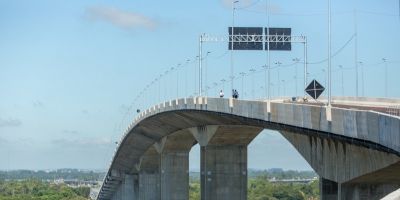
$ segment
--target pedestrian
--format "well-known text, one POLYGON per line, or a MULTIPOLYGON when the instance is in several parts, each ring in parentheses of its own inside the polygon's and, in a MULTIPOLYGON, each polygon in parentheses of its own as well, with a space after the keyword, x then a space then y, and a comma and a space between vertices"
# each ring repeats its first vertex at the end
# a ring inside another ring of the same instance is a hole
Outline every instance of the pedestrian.
POLYGON ((219 98, 223 98, 224 96, 223 90, 220 90, 219 96, 221 97, 219 98))

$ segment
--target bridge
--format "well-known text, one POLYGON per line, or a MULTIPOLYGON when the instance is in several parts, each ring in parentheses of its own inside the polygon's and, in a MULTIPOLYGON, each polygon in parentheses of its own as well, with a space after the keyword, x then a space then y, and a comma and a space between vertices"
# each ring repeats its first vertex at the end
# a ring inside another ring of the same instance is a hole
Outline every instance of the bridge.
POLYGON ((263 129, 277 130, 294 146, 320 177, 320 187, 321 199, 379 199, 400 188, 400 120, 398 107, 400 99, 342 97, 332 99, 332 107, 328 107, 322 102, 313 102, 293 101, 288 98, 274 99, 270 101, 262 100, 253 101, 222 98, 195 97, 178 99, 161 103, 141 112, 128 127, 120 141, 99 192, 98 200, 129 200, 133 199, 148 200, 187 200, 189 195, 189 152, 192 146, 198 143, 201 148, 201 200, 247 200, 247 146, 263 129))

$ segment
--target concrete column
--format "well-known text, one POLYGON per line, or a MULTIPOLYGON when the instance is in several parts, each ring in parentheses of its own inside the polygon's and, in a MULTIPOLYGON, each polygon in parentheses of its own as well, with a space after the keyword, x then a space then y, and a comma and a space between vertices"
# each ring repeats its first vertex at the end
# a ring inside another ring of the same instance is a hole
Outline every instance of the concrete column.
POLYGON ((163 138, 160 150, 161 156, 161 200, 185 200, 189 199, 189 152, 191 148, 196 142, 196 141, 189 131, 185 130, 182 130, 163 138))
MULTIPOLYGON (((133 200, 137 199, 136 197, 135 190, 135 186, 137 187, 137 185, 135 185, 135 182, 137 183, 138 182, 134 180, 137 179, 137 175, 125 175, 124 179, 121 185, 122 191, 121 200, 133 200)), ((137 193, 137 188, 136 190, 137 193)))
POLYGON ((119 186, 115 192, 112 198, 112 200, 122 200, 122 185, 119 185, 119 186))
POLYGON ((160 155, 152 145, 146 152, 142 157, 139 166, 137 167, 139 172, 139 189, 138 200, 160 200, 160 155))
POLYGON ((243 145, 227 145, 221 146, 215 145, 201 146, 201 200, 210 200, 214 199, 222 200, 224 199, 229 200, 243 200, 247 199, 247 146, 243 145))
POLYGON ((323 200, 340 200, 338 193, 339 193, 338 187, 338 183, 325 179, 321 177, 320 180, 319 185, 320 183, 320 199, 323 200))
POLYGON ((201 146, 201 200, 247 200, 247 146, 262 130, 261 128, 242 126, 208 126, 190 129, 194 136, 201 146))

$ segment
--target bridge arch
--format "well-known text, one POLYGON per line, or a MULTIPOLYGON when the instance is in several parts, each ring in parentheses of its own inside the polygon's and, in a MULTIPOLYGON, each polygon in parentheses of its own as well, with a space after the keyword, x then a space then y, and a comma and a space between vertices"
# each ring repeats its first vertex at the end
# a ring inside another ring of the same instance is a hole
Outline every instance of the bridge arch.
MULTIPOLYGON (((246 165, 239 170, 247 169, 247 146, 251 141, 261 130, 266 129, 276 130, 284 135, 309 163, 320 176, 327 180, 328 184, 338 184, 333 196, 341 195, 341 187, 352 180, 380 170, 391 171, 399 162, 400 127, 399 118, 371 111, 350 110, 343 108, 333 108, 329 110, 320 105, 296 104, 279 100, 272 102, 235 100, 231 99, 197 97, 199 98, 179 99, 167 102, 154 106, 140 114, 129 127, 122 138, 115 154, 104 182, 98 199, 111 199, 116 190, 111 186, 121 174, 139 174, 146 162, 146 156, 153 156, 163 151, 169 137, 184 143, 178 152, 187 152, 198 141, 204 150, 204 155, 215 155, 224 148, 216 147, 210 151, 205 150, 212 144, 220 146, 236 145, 241 148, 246 146, 246 151, 238 150, 236 154, 246 154, 235 158, 230 153, 229 157, 240 160, 236 166, 242 166, 245 159, 246 165), (357 155, 372 156, 367 160, 357 155), (342 171, 338 170, 338 166, 347 166, 342 171), (187 139, 181 139, 185 134, 187 139), (331 121, 326 120, 330 117, 331 121)), ((238 192, 240 193, 226 198, 228 199, 246 199, 245 192, 238 192)), ((207 171, 203 171, 204 179, 202 183, 202 188, 207 182, 207 171)), ((155 191, 163 187, 153 184, 161 180, 154 179, 149 185, 156 185, 155 191)), ((246 189, 243 179, 238 179, 239 187, 246 189)), ((400 180, 391 180, 391 185, 400 183, 400 180)), ((226 195, 222 192, 215 191, 221 195, 226 195)), ((210 189, 206 188, 202 195, 210 189)), ((230 148, 230 152, 236 152, 230 148)), ((331 196, 332 191, 326 198, 331 196)), ((234 165, 231 160, 229 164, 234 165)), ((217 154, 216 158, 221 159, 217 154)))

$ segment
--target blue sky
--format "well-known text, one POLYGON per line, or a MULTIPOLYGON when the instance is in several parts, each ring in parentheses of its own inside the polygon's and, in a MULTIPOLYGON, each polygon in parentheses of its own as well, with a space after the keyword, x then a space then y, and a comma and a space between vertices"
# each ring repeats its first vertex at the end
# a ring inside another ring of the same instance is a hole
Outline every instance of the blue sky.
MULTIPOLYGON (((144 109, 162 100, 192 95, 197 83, 197 72, 198 38, 200 34, 227 35, 227 27, 232 26, 232 15, 229 0, 180 1, 91 1, 87 0, 73 1, 23 1, 18 0, 10 1, 0 0, 0 158, 0 169, 49 169, 66 167, 103 169, 107 167, 117 141, 125 128, 135 115, 136 108, 144 109), (179 64, 180 68, 164 75, 160 81, 149 84, 166 71, 179 64)), ((338 0, 332 2, 332 52, 337 54, 332 60, 333 95, 355 96, 354 41, 354 19, 353 9, 357 9, 358 61, 362 62, 364 81, 362 85, 360 72, 360 95, 369 96, 384 96, 384 64, 382 58, 387 58, 388 74, 388 97, 400 98, 398 75, 400 71, 399 37, 400 33, 399 2, 395 0, 354 0, 350 1, 338 0), (343 65, 345 90, 341 90, 341 72, 338 65, 343 65)), ((324 84, 325 78, 323 71, 327 66, 326 62, 317 63, 327 58, 327 2, 315 0, 303 1, 269 0, 270 27, 292 27, 292 35, 306 35, 308 39, 308 55, 310 78, 315 78, 324 84)), ((277 133, 265 131, 249 147, 249 167, 254 168, 282 167, 288 169, 310 169, 308 165, 289 144, 277 133)), ((271 67, 276 62, 282 62, 281 67, 272 70, 272 95, 292 96, 296 95, 301 95, 303 69, 301 64, 294 64, 293 59, 298 58, 303 62, 303 46, 295 43, 291 52, 271 52, 271 67)), ((243 90, 240 78, 233 83, 243 98, 261 98, 265 97, 263 65, 266 61, 266 53, 262 51, 236 51, 234 55, 234 70, 237 78, 240 71, 248 73, 243 80, 243 90), (248 74, 253 67, 258 73, 248 74)), ((218 85, 208 91, 208 96, 216 96, 219 89, 229 90, 229 83, 222 84, 220 80, 229 78, 230 55, 226 43, 204 43, 203 50, 210 53, 204 58, 206 85, 213 86, 214 81, 218 85)), ((265 0, 243 0, 236 4, 235 26, 266 26, 265 0)), ((191 153, 191 169, 198 168, 198 146, 191 153)))

